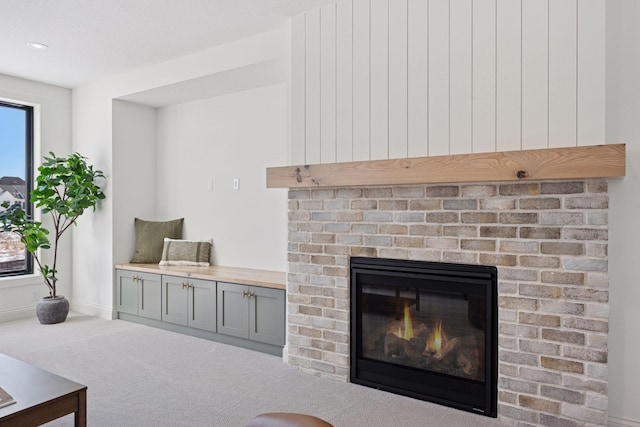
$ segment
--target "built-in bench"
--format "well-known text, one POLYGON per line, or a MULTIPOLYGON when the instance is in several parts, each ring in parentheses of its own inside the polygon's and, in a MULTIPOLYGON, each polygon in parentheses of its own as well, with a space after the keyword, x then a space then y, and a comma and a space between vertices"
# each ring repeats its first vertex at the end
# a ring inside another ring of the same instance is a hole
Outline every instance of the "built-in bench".
POLYGON ((191 266, 161 266, 157 264, 117 264, 115 278, 118 318, 272 354, 281 355, 285 340, 285 300, 286 276, 284 272, 220 266, 195 267, 191 266))

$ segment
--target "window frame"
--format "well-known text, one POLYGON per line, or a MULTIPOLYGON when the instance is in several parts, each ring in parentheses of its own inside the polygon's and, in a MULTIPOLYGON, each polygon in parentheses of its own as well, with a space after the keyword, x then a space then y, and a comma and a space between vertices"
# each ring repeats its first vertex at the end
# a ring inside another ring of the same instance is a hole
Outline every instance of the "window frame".
MULTIPOLYGON (((35 135, 35 119, 37 107, 32 104, 0 98, 0 107, 5 108, 13 108, 25 112, 25 139, 24 143, 25 155, 25 162, 24 166, 25 174, 24 178, 26 187, 25 202, 25 211, 30 218, 34 218, 34 209, 33 204, 30 200, 30 193, 33 188, 34 178, 34 157, 36 140, 35 135)), ((26 263, 25 269, 4 272, 0 271, 0 279, 32 276, 35 274, 33 257, 27 253, 25 257, 26 263)))

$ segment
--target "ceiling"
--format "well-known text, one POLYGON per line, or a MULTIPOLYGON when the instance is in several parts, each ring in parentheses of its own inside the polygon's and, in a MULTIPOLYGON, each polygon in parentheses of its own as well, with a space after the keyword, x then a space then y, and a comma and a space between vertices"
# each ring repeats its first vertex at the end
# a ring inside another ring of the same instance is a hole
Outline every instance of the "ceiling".
POLYGON ((114 75, 145 67, 267 31, 287 26, 289 17, 333 3, 337 0, 0 0, 0 73, 70 88, 79 86, 114 75), (48 45, 50 49, 38 50, 27 46, 27 42, 38 42, 48 45))

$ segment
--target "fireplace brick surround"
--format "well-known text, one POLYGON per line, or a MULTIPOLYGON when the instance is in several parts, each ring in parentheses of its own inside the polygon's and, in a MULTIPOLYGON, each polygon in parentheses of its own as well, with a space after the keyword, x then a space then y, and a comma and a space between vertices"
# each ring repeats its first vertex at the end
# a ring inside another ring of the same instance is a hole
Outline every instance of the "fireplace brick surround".
POLYGON ((287 362, 305 372, 344 381, 349 379, 349 256, 359 256, 494 265, 498 267, 499 295, 499 345, 498 418, 507 424, 555 426, 604 426, 607 422, 607 342, 609 306, 607 262, 608 216, 608 189, 606 178, 564 181, 298 189, 289 190, 289 220, 287 298, 287 362))

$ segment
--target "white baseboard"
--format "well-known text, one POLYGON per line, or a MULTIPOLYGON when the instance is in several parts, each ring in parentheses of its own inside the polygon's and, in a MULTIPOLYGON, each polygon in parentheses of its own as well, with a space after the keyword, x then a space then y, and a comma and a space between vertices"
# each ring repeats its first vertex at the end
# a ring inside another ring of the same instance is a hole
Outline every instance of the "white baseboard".
POLYGON ((608 416, 608 427, 640 427, 640 421, 639 421, 612 416, 608 416))
MULTIPOLYGON (((117 312, 115 309, 108 307, 103 307, 92 304, 82 303, 75 301, 70 301, 70 310, 79 313, 91 316, 99 317, 108 320, 112 320, 117 318, 117 312)), ((36 319, 36 306, 34 302, 34 305, 4 311, 0 311, 0 322, 6 322, 28 318, 32 318, 36 319)))
POLYGON ((24 307, 17 309, 8 310, 0 312, 0 322, 6 322, 10 321, 23 319, 28 318, 36 318, 35 302, 33 306, 24 307))
POLYGON ((70 307, 72 311, 91 316, 99 317, 108 320, 112 320, 117 318, 117 312, 115 308, 111 307, 106 307, 84 302, 74 301, 70 301, 70 307))

